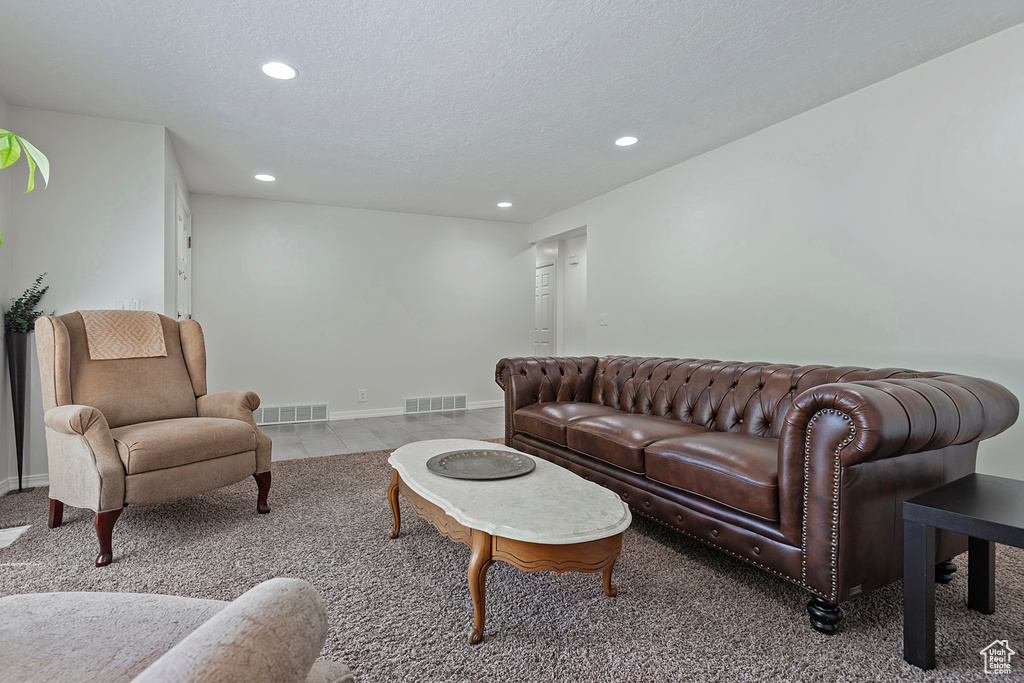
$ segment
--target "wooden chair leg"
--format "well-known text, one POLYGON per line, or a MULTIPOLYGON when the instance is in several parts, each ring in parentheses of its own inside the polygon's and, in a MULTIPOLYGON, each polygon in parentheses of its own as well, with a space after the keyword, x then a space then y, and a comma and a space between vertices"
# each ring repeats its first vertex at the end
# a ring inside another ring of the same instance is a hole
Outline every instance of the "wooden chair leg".
POLYGON ((102 567, 110 564, 112 560, 112 533, 113 527, 123 510, 121 509, 104 512, 97 512, 95 516, 95 526, 100 548, 100 552, 96 559, 95 564, 96 567, 102 567))
POLYGON ((52 529, 60 527, 62 524, 62 518, 64 505, 61 501, 53 499, 49 499, 49 510, 48 527, 52 529))
POLYGON ((270 508, 267 502, 267 499, 271 484, 271 471, 256 473, 253 476, 256 482, 258 489, 257 511, 261 514, 265 514, 270 512, 270 508))

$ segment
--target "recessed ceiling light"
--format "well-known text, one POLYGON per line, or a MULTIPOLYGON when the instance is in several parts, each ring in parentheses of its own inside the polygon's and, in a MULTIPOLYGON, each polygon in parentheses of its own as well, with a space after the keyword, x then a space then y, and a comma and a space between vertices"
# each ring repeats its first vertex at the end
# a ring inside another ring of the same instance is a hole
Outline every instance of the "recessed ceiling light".
POLYGON ((506 208, 511 208, 512 204, 511 202, 504 201, 502 202, 497 203, 497 207, 505 209, 506 208))
POLYGON ((267 75, 275 79, 288 80, 296 77, 297 71, 292 67, 281 62, 268 62, 262 66, 262 71, 267 75))
POLYGON ((255 179, 265 182, 271 182, 277 180, 274 176, 267 174, 255 174, 255 179))
POLYGON ((638 141, 638 138, 631 136, 625 136, 616 140, 615 144, 622 147, 626 146, 630 146, 634 144, 638 141))

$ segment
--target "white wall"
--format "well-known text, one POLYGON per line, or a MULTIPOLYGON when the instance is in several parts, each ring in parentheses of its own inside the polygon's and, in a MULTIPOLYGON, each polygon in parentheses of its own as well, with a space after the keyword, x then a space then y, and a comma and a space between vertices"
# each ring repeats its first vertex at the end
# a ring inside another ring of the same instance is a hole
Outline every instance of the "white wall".
MULTIPOLYGON (((585 223, 589 237, 587 352, 881 366, 950 371, 994 379, 1024 397, 1024 270, 1024 29, 1023 25, 995 35, 797 117, 533 224, 529 239, 537 242, 585 223), (609 313, 609 326, 597 326, 600 312, 609 313)), ((1019 425, 982 445, 979 470, 1024 479, 1024 426, 1019 425)))
POLYGON ((494 364, 504 356, 532 353, 534 252, 523 225, 193 194, 189 197, 193 216, 193 315, 203 326, 207 343, 209 390, 248 389, 258 392, 265 406, 328 400, 332 414, 399 411, 405 397, 465 392, 471 404, 502 399, 494 380, 494 364), (368 403, 357 403, 357 389, 368 389, 368 403))
MULTIPOLYGON (((49 187, 27 194, 11 191, 11 237, 0 248, 10 254, 9 289, 13 296, 22 293, 40 273, 47 272, 45 283, 51 286, 40 307, 60 314, 79 309, 114 308, 116 296, 141 297, 141 308, 162 312, 164 304, 165 174, 165 133, 162 127, 9 106, 10 128, 26 138, 47 155, 52 166, 49 187)), ((29 397, 25 443, 25 473, 32 485, 44 482, 47 472, 41 398, 34 348, 30 343, 29 397)))
POLYGON ((140 297, 142 309, 164 311, 164 171, 165 135, 163 127, 14 107, 9 108, 18 133, 33 142, 51 161, 51 179, 47 190, 17 195, 12 200, 12 222, 17 233, 13 241, 12 290, 20 293, 40 273, 47 272, 46 282, 51 288, 42 304, 61 313, 79 309, 114 308, 116 296, 140 297))
POLYGON ((552 264, 557 262, 558 254, 558 240, 542 243, 536 246, 536 255, 535 259, 536 267, 552 264))
MULTIPOLYGON (((5 351, 0 351, 0 418, 0 496, 8 489, 8 478, 11 471, 17 476, 13 427, 10 399, 10 381, 5 351)), ((5 310, 9 307, 11 297, 10 288, 11 248, 2 240, 9 240, 12 234, 10 215, 10 196, 11 176, 23 173, 27 174, 27 168, 22 160, 17 166, 0 171, 0 306, 5 310)), ((0 97, 0 127, 18 133, 11 122, 8 105, 0 97)), ((0 339, 3 335, 3 329, 0 325, 0 339)), ((5 525, 0 519, 0 529, 5 525)))

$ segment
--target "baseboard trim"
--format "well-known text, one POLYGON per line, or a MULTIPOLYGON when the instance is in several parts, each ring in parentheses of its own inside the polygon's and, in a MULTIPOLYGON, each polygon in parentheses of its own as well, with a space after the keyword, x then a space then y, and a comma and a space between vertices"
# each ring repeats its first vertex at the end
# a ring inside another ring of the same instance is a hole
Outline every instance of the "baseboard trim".
POLYGON ((499 399, 495 400, 472 402, 468 403, 468 409, 472 410, 475 409, 502 407, 504 406, 504 399, 499 399))
MULTIPOLYGON (((42 486, 44 487, 49 485, 48 474, 38 474, 23 477, 22 482, 23 488, 33 488, 42 486)), ((18 479, 16 475, 0 482, 0 496, 9 492, 18 490, 18 479)))
MULTIPOLYGON (((329 416, 330 421, 380 417, 399 416, 404 414, 404 408, 400 407, 392 408, 331 412, 329 416)), ((485 408, 501 407, 504 406, 504 399, 473 402, 466 404, 469 410, 485 408)), ((431 414, 425 412, 417 414, 431 414)))
POLYGON ((381 417, 395 416, 404 414, 404 409, 395 407, 397 408, 375 409, 351 411, 330 412, 330 421, 364 418, 381 417))
MULTIPOLYGON (((328 415, 331 421, 365 418, 399 416, 404 414, 404 409, 400 407, 393 408, 332 412, 328 415)), ((32 488, 49 485, 48 474, 37 474, 23 477, 23 488, 32 488)), ((504 406, 504 399, 497 400, 468 402, 468 410, 499 407, 504 406)), ((0 496, 12 491, 17 491, 18 484, 16 475, 5 480, 0 480, 0 496)), ((295 423, 299 424, 310 424, 308 423, 295 423)))

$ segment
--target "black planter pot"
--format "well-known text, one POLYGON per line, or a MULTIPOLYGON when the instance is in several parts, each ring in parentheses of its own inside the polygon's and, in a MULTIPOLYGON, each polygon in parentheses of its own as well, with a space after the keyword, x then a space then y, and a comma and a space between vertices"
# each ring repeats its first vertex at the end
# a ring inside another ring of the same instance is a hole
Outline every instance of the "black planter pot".
POLYGON ((10 378, 14 419, 19 492, 23 490, 22 484, 23 470, 25 419, 27 383, 28 347, 30 333, 8 332, 4 336, 10 378))

